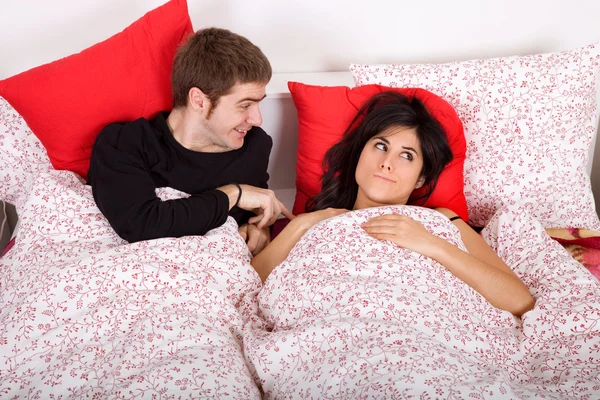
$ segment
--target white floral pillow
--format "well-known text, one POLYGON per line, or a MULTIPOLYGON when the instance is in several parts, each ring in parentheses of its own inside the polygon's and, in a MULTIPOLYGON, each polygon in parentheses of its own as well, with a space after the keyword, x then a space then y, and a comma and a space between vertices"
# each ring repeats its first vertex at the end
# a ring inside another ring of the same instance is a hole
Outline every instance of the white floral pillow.
POLYGON ((521 205, 540 220, 545 227, 583 227, 591 229, 600 229, 587 168, 589 150, 598 125, 597 102, 597 90, 600 67, 600 43, 574 50, 548 54, 509 57, 438 64, 376 65, 349 65, 356 85, 379 84, 394 87, 421 87, 440 95, 455 107, 464 124, 467 146, 467 155, 465 163, 465 191, 471 223, 481 226, 485 225, 496 211, 504 205, 521 205))
POLYGON ((48 156, 45 149, 39 140, 32 132, 22 117, 4 98, 0 97, 0 200, 4 200, 17 206, 17 211, 25 203, 34 180, 38 173, 47 171, 52 169, 48 156))

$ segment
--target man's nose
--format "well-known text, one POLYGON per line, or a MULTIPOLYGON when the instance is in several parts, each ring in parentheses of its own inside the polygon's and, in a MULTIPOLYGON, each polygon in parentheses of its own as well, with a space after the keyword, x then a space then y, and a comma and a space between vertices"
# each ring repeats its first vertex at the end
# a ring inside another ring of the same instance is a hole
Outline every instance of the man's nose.
POLYGON ((253 126, 260 126, 262 123, 262 117, 259 106, 257 104, 255 107, 251 107, 250 113, 247 122, 253 126))

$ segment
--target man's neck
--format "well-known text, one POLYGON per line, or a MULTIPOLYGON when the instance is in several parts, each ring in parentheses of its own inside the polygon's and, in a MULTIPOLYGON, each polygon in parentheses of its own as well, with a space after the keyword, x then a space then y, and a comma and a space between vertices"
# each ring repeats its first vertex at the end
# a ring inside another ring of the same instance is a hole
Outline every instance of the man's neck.
POLYGON ((175 140, 185 148, 197 152, 219 152, 224 151, 212 143, 208 143, 199 130, 200 124, 194 123, 192 114, 190 116, 185 109, 177 108, 179 109, 173 109, 167 118, 166 121, 168 127, 175 140))

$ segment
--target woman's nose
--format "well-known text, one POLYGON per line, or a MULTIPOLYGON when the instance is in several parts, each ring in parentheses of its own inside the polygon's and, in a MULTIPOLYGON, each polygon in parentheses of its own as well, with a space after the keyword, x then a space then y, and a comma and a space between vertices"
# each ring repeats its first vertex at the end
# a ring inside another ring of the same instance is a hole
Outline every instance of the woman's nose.
POLYGON ((391 171, 391 167, 389 163, 385 161, 380 164, 380 169, 385 170, 391 171))

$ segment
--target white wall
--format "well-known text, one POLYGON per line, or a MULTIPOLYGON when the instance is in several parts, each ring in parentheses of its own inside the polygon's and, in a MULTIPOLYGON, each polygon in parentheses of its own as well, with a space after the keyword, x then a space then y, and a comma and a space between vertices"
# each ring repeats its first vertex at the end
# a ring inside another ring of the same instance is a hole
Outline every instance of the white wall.
MULTIPOLYGON (((275 73, 294 72, 345 71, 349 63, 438 62, 566 50, 600 41, 600 2, 591 0, 502 0, 498 1, 464 0, 447 1, 443 0, 419 1, 381 0, 360 1, 350 0, 188 0, 190 13, 195 30, 209 25, 228 28, 246 36, 262 48, 271 61, 275 73)), ((161 4, 165 0, 56 0, 49 2, 36 1, 0 0, 0 79, 81 50, 118 32, 149 10, 161 4)), ((594 190, 600 200, 600 149, 594 165, 590 164, 594 190)), ((277 115, 281 107, 293 117, 293 106, 266 102, 264 109, 266 116, 277 115)), ((268 121, 266 125, 283 129, 295 139, 295 128, 282 121, 268 121)), ((274 155, 286 165, 290 163, 289 154, 295 150, 293 143, 274 155)), ((281 181, 276 172, 273 178, 276 186, 286 185, 281 181)))
MULTIPOLYGON (((190 13, 194 27, 219 26, 231 29, 246 36, 259 45, 270 59, 275 72, 309 72, 345 70, 350 62, 436 62, 563 50, 600 41, 600 2, 589 0, 504 0, 497 1, 465 0, 446 1, 442 0, 418 1, 383 0, 358 1, 354 0, 188 0, 190 13)), ((72 0, 34 1, 0 0, 0 79, 81 50, 116 33, 148 11, 166 1, 162 0, 72 0)))

